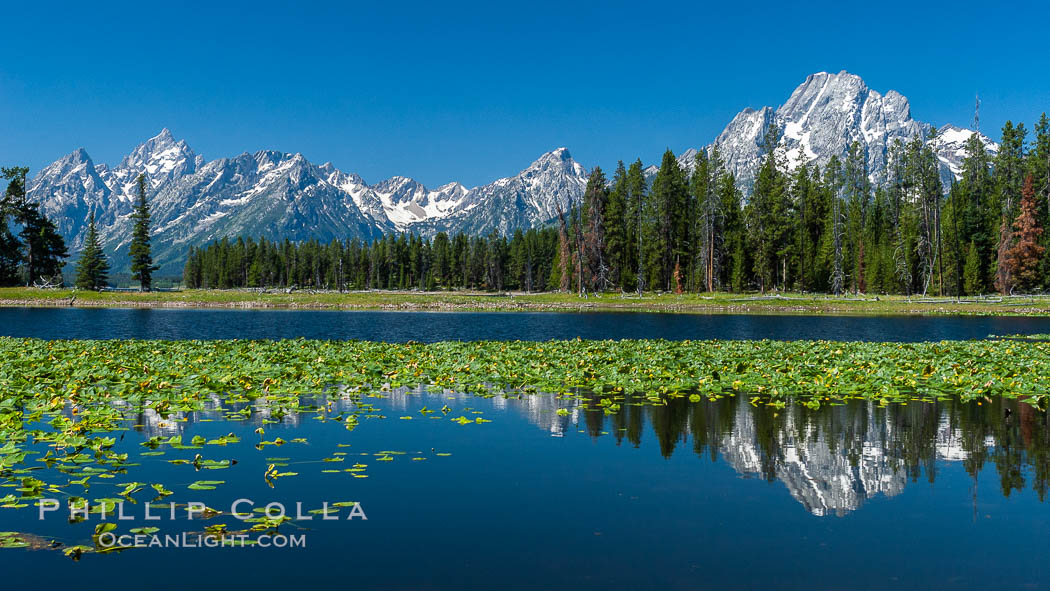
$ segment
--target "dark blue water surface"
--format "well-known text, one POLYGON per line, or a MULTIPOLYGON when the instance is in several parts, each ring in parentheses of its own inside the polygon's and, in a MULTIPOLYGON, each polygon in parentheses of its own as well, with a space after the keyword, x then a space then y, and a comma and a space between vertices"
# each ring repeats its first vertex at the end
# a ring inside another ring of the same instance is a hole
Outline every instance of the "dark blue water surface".
MULTIPOLYGON (((340 422, 295 414, 274 425, 255 413, 249 421, 224 422, 221 412, 192 413, 164 421, 154 414, 131 418, 136 426, 114 448, 136 457, 132 474, 93 480, 89 492, 73 484, 47 496, 113 497, 127 480, 165 484, 176 503, 199 501, 226 512, 237 498, 318 509, 323 502, 360 501, 368 520, 296 522, 282 526, 282 532, 307 535, 305 548, 142 548, 109 555, 89 554, 76 563, 55 550, 0 550, 4 588, 93 589, 742 589, 1038 589, 1050 586, 1050 503, 1050 430, 1045 413, 1017 401, 990 400, 981 404, 946 401, 887 406, 858 402, 816 410, 752 406, 746 397, 692 403, 681 397, 656 406, 625 405, 610 413, 590 402, 544 395, 505 399, 442 394, 395 393, 370 400, 386 418, 365 419, 351 432, 340 422), (181 450, 162 445, 163 456, 137 457, 149 436, 217 437, 233 431, 242 443, 181 450), (197 455, 239 461, 229 469, 210 471, 167 462, 197 455), (257 427, 290 443, 255 450, 257 427), (267 484, 263 476, 271 460, 294 474, 267 484), (204 479, 225 481, 214 490, 187 490, 188 483, 204 479), (493 422, 460 425, 450 418, 483 416, 493 422), (363 479, 342 470, 356 463, 368 464, 363 479), (444 407, 450 411, 426 416, 418 411, 444 407)), ((39 520, 36 508, 0 509, 1 529, 87 545, 98 517, 71 525, 58 513, 39 520)), ((118 531, 153 525, 168 535, 219 523, 243 528, 228 514, 205 521, 144 521, 143 504, 154 496, 148 486, 136 494, 118 531)), ((352 401, 336 399, 335 412, 353 408, 352 401)), ((65 477, 37 471, 37 477, 64 483, 65 477)))
POLYGON ((392 342, 462 340, 634 339, 638 338, 689 339, 808 339, 886 341, 927 341, 980 339, 991 335, 1050 333, 1050 317, 829 316, 627 313, 597 312, 593 313, 328 311, 152 309, 11 308, 0 308, 0 335, 52 339, 277 339, 281 338, 352 339, 392 342))

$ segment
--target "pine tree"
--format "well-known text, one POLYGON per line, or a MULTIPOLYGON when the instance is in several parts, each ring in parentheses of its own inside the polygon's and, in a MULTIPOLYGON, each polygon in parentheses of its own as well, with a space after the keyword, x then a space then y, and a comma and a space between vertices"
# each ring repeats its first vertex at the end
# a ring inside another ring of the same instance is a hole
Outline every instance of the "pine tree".
POLYGON ((54 223, 49 219, 38 212, 34 217, 32 226, 34 233, 36 248, 38 254, 35 262, 34 269, 35 276, 56 284, 62 284, 61 271, 65 264, 65 260, 69 255, 65 242, 54 223))
POLYGON ((983 290, 983 280, 982 265, 980 260, 975 242, 971 240, 967 253, 964 268, 964 290, 967 295, 979 295, 983 290))
POLYGON ((555 277, 555 267, 557 270, 557 282, 559 291, 564 292, 570 291, 570 273, 571 253, 567 225, 564 213, 559 204, 558 211, 559 226, 558 237, 558 242, 557 263, 552 268, 552 273, 551 282, 554 283, 555 277))
POLYGON ((844 165, 845 228, 844 253, 845 273, 854 293, 862 289, 864 271, 862 260, 863 238, 862 234, 865 215, 870 199, 870 183, 868 176, 866 155, 859 142, 855 140, 851 145, 844 165))
POLYGON ((709 292, 714 291, 717 272, 717 265, 720 260, 719 251, 722 245, 724 236, 724 219, 716 184, 717 170, 720 166, 718 154, 715 150, 712 160, 708 158, 706 151, 700 150, 697 154, 691 184, 692 195, 697 210, 693 218, 696 225, 693 235, 697 244, 696 252, 699 256, 697 267, 700 277, 699 286, 709 292))
POLYGON ((892 253, 893 275, 897 283, 907 295, 911 295, 913 277, 909 255, 912 251, 907 226, 907 210, 909 201, 907 197, 908 183, 908 152, 899 138, 894 143, 890 151, 890 163, 889 204, 888 218, 892 229, 892 253))
POLYGON ((159 268, 153 265, 151 254, 150 235, 150 214, 146 196, 146 183, 145 176, 140 174, 137 179, 138 196, 132 218, 134 224, 131 243, 129 249, 131 264, 132 278, 139 281, 141 291, 150 291, 152 284, 152 273, 159 268))
POLYGON ((647 213, 643 225, 643 233, 646 250, 646 266, 649 278, 649 284, 660 289, 672 290, 672 272, 675 261, 684 254, 687 236, 685 229, 688 225, 687 206, 688 189, 681 169, 672 151, 668 149, 664 153, 660 167, 654 180, 647 213))
POLYGON ((811 245, 812 237, 810 230, 812 211, 810 207, 811 203, 809 195, 811 191, 809 170, 806 162, 801 161, 795 171, 795 175, 791 185, 791 194, 798 216, 799 227, 796 233, 798 257, 798 281, 800 291, 805 292, 808 288, 812 264, 811 259, 811 245))
POLYGON ((54 223, 39 211, 39 204, 28 201, 26 182, 28 168, 24 167, 2 168, 2 174, 9 182, 0 206, 5 215, 9 213, 20 228, 19 235, 21 242, 5 240, 1 246, 9 248, 19 244, 24 247, 24 254, 21 258, 23 282, 28 286, 39 280, 50 283, 56 278, 60 278, 61 269, 68 254, 65 243, 54 223))
POLYGON ((645 259, 644 252, 646 217, 649 209, 647 188, 641 160, 637 159, 628 169, 627 178, 628 201, 630 210, 628 232, 628 240, 631 245, 630 250, 632 257, 634 275, 633 279, 637 293, 641 295, 646 286, 645 277, 645 259))
POLYGON ((1044 230, 1038 225, 1036 216, 1037 210, 1032 174, 1028 174, 1023 185, 1019 214, 1013 223, 1013 246, 1006 254, 1006 264, 1009 270, 1013 285, 1025 291, 1035 288, 1040 283, 1039 270, 1040 260, 1045 249, 1039 242, 1044 230))
POLYGON ((107 285, 109 265, 101 246, 101 242, 96 227, 94 210, 92 210, 89 219, 87 235, 77 266, 76 287, 80 289, 93 290, 99 290, 107 285))
POLYGON ((627 171, 622 161, 619 161, 612 180, 612 184, 608 194, 608 199, 605 217, 606 250, 608 255, 609 275, 609 280, 612 285, 623 288, 624 282, 624 275, 629 264, 628 254, 631 249, 631 244, 628 240, 628 219, 629 215, 628 206, 627 171))
POLYGON ((19 279, 18 268, 21 257, 21 244, 8 228, 6 212, 0 210, 0 286, 13 286, 18 284, 19 279))
POLYGON ((941 209, 943 193, 939 170, 939 161, 928 143, 916 134, 908 146, 908 180, 907 185, 913 194, 918 216, 918 238, 915 249, 920 266, 920 272, 922 280, 922 292, 925 296, 936 277, 938 280, 938 292, 943 292, 943 260, 941 256, 941 209))
POLYGON ((759 287, 762 292, 775 287, 781 268, 785 268, 787 250, 790 246, 790 232, 789 201, 786 189, 786 180, 783 171, 784 165, 776 150, 779 139, 776 127, 771 124, 766 133, 764 140, 765 155, 756 177, 751 199, 745 211, 750 246, 754 256, 753 270, 759 282, 759 287))
POLYGON ((985 270, 991 267, 995 257, 995 249, 997 236, 993 229, 998 230, 999 214, 989 164, 988 154, 979 136, 975 133, 968 139, 962 169, 962 178, 957 187, 959 203, 955 206, 958 217, 956 224, 960 238, 972 240, 977 250, 977 257, 983 267, 980 274, 981 286, 976 292, 984 292, 991 283, 986 278, 985 270))
POLYGON ((595 167, 589 177, 583 197, 583 232, 581 248, 588 271, 590 288, 594 291, 601 292, 609 288, 610 284, 609 276, 610 272, 609 261, 606 249, 606 216, 609 194, 605 175, 600 167, 595 167))
MULTIPOLYGON (((1035 127, 1036 137, 1034 144, 1028 155, 1029 161, 1028 168, 1032 175, 1038 204, 1038 224, 1044 229, 1050 227, 1050 120, 1044 112, 1035 127)), ((1050 232, 1044 232, 1042 242, 1045 249, 1040 266, 1040 273, 1043 280, 1042 287, 1050 289, 1050 232)))

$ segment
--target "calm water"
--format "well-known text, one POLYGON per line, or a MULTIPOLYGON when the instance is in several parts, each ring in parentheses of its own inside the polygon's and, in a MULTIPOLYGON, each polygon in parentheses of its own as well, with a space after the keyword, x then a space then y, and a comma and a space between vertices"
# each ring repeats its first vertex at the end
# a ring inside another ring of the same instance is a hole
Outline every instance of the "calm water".
POLYGON ((557 313, 320 311, 30 308, 0 308, 0 335, 54 339, 138 338, 143 339, 239 339, 310 338, 380 340, 385 342, 459 340, 510 340, 662 338, 675 340, 692 339, 805 339, 898 341, 953 340, 980 339, 990 335, 1050 333, 1050 318, 990 317, 715 315, 636 313, 557 313))
MULTIPOLYGON (((136 456, 149 436, 215 437, 234 431, 244 442, 200 450, 168 450, 163 457, 140 457, 135 479, 166 484, 176 502, 200 501, 225 510, 236 498, 318 507, 324 501, 359 501, 369 520, 286 523, 281 530, 307 535, 307 548, 137 549, 111 555, 87 555, 77 564, 56 551, 0 550, 5 586, 94 589, 147 585, 149 589, 252 588, 452 589, 531 588, 619 589, 779 588, 816 589, 1046 588, 1050 582, 1050 506, 1046 500, 1050 470, 1050 431, 1046 414, 1015 401, 913 403, 885 408, 858 402, 817 411, 751 406, 745 398, 693 403, 681 398, 659 407, 626 405, 610 416, 584 402, 540 395, 518 400, 416 392, 369 399, 386 418, 365 419, 351 432, 338 422, 289 415, 279 424, 263 424, 259 413, 251 421, 225 422, 220 412, 193 413, 180 423, 148 414, 131 418, 140 425, 116 446, 136 456), (231 469, 201 472, 165 460, 195 456, 239 460, 231 469), (271 489, 262 476, 270 456, 280 456, 296 475, 277 479, 271 489), (308 442, 254 449, 260 424, 271 437, 305 437, 308 442), (320 470, 365 462, 368 479, 320 470), (201 478, 226 481, 214 491, 187 491, 186 485, 201 478), (486 417, 491 423, 460 425, 447 419, 461 415, 486 417), (419 409, 449 407, 444 420, 427 419, 419 409), (382 451, 407 452, 382 462, 374 454, 382 451), (344 463, 318 461, 345 452, 344 463)), ((33 508, 0 511, 3 528, 71 542, 85 542, 98 518, 72 525, 60 516, 39 520, 33 508)), ((164 533, 201 530, 202 522, 143 520, 140 505, 121 529, 155 524, 164 533)), ((114 486, 98 481, 87 494, 92 498, 113 496, 114 486)), ((340 398, 333 410, 351 410, 353 401, 340 398)), ((237 524, 226 514, 203 523, 237 524)), ((153 495, 137 493, 139 504, 153 495)))

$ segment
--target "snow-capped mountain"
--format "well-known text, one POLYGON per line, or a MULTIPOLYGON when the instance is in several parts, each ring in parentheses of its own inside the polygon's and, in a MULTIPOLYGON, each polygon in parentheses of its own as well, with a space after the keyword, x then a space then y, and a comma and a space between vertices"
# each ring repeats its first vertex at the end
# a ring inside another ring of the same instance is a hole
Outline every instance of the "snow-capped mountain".
POLYGON ((937 129, 937 134, 929 142, 941 163, 942 167, 946 167, 957 181, 962 176, 962 165, 966 156, 966 146, 972 135, 977 133, 989 156, 994 156, 998 151, 999 145, 983 134, 972 130, 960 128, 952 125, 947 125, 937 129))
POLYGON ((118 268, 126 259, 139 174, 145 175, 152 214, 154 257, 164 273, 178 273, 189 247, 225 237, 256 236, 296 240, 319 239, 373 238, 392 231, 409 231, 428 235, 444 230, 483 233, 495 228, 505 232, 549 222, 557 211, 582 195, 588 173, 562 147, 546 154, 517 175, 470 190, 455 181, 432 190, 410 178, 398 176, 369 186, 359 175, 338 170, 330 163, 314 165, 301 155, 267 150, 207 162, 166 129, 137 147, 116 166, 96 165, 82 147, 42 170, 29 184, 29 197, 41 203, 42 211, 55 221, 75 253, 82 246, 89 212, 94 208, 105 248, 118 268))
POLYGON ((502 233, 511 233, 516 230, 550 222, 557 217, 559 207, 566 212, 570 202, 579 202, 586 186, 588 175, 586 168, 573 160, 568 150, 563 147, 544 154, 524 170, 512 177, 507 177, 469 191, 457 209, 438 223, 442 228, 450 231, 474 234, 483 234, 495 229, 502 233))
MULTIPOLYGON (((390 224, 380 224, 363 211, 345 190, 330 183, 328 171, 307 161, 301 154, 290 154, 274 151, 260 151, 253 154, 243 154, 231 159, 221 159, 205 164, 199 171, 163 185, 151 199, 153 217, 155 250, 158 261, 181 260, 190 245, 198 245, 227 236, 262 236, 295 240, 341 238, 345 236, 371 238, 393 229, 390 224)), ((117 252, 124 246, 123 238, 130 234, 130 220, 125 217, 106 230, 107 244, 117 252)))
MULTIPOLYGON (((749 191, 765 151, 765 135, 771 123, 776 127, 779 138, 777 147, 791 170, 804 162, 824 167, 833 156, 844 158, 853 142, 859 142, 866 156, 869 178, 878 185, 886 180, 885 172, 890 150, 897 140, 907 143, 917 135, 931 142, 942 163, 942 180, 947 189, 953 176, 957 178, 965 155, 963 148, 972 131, 947 125, 931 139, 932 125, 912 119, 908 98, 891 89, 884 95, 868 87, 859 76, 843 71, 837 74, 822 72, 808 76, 781 107, 746 108, 735 117, 706 149, 717 148, 728 170, 733 173, 744 191, 749 191)), ((695 150, 690 150, 679 157, 679 164, 691 171, 694 165, 695 150)), ((988 152, 994 154, 999 146, 982 134, 988 152)), ((654 174, 656 169, 652 166, 649 173, 654 174)))
POLYGON ((379 199, 387 218, 399 228, 406 229, 414 224, 425 221, 445 218, 467 207, 469 190, 461 184, 456 182, 446 184, 434 190, 429 190, 421 184, 410 178, 400 176, 396 176, 372 186, 379 199))
POLYGON ((109 173, 105 166, 97 166, 84 149, 80 148, 43 169, 27 186, 28 199, 40 202, 43 213, 54 221, 59 231, 68 241, 72 238, 72 246, 78 249, 81 243, 84 224, 92 207, 101 212, 113 209, 113 194, 100 173, 109 173))
MULTIPOLYGON (((430 235, 442 231, 482 234, 495 230, 505 233, 553 222, 559 210, 582 198, 588 171, 573 159, 566 147, 549 151, 519 173, 470 189, 454 181, 431 190, 411 178, 398 176, 370 185, 356 173, 340 171, 330 163, 315 165, 301 155, 267 150, 208 162, 166 129, 135 148, 114 167, 95 163, 82 147, 45 168, 29 184, 29 197, 41 203, 43 211, 56 222, 75 254, 82 245, 88 213, 94 207, 106 249, 119 267, 125 258, 138 175, 145 174, 153 213, 155 256, 164 273, 178 273, 188 247, 226 236, 245 235, 295 239, 371 238, 393 230, 430 235)), ((837 74, 811 74, 780 107, 747 108, 740 112, 705 150, 717 147, 724 162, 747 193, 765 151, 764 138, 770 123, 777 127, 780 139, 777 148, 792 169, 803 161, 825 166, 832 156, 844 157, 854 140, 863 146, 872 182, 884 183, 888 153, 895 140, 908 141, 917 134, 930 142, 941 161, 945 186, 960 173, 966 142, 973 131, 947 125, 931 138, 931 125, 912 119, 907 98, 892 90, 883 95, 867 86, 861 78, 843 71, 837 74)), ((695 167, 696 148, 679 154, 678 163, 689 173, 695 167)), ((999 148, 986 136, 979 136, 991 155, 999 148)), ((658 170, 652 165, 645 172, 651 179, 658 170)))
POLYGON ((183 140, 175 140, 170 131, 165 127, 159 134, 140 145, 111 170, 103 169, 100 173, 106 184, 112 188, 121 200, 133 202, 136 194, 136 184, 139 174, 145 174, 154 192, 168 182, 193 173, 205 163, 203 157, 195 154, 183 140))

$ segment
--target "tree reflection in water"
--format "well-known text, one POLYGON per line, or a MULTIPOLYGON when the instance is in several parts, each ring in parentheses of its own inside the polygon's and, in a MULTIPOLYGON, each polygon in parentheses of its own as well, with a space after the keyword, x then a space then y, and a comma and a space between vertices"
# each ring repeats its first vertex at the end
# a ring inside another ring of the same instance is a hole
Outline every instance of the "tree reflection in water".
POLYGON ((1019 400, 995 399, 964 403, 954 399, 883 406, 871 401, 854 401, 813 410, 794 404, 780 409, 762 404, 752 405, 745 396, 712 401, 691 402, 684 398, 668 399, 665 405, 623 404, 617 412, 609 413, 592 397, 579 410, 581 427, 595 438, 606 432, 622 443, 641 447, 648 423, 664 457, 669 457, 679 448, 691 444, 693 453, 717 461, 720 457, 742 475, 784 482, 793 497, 815 515, 842 515, 859 507, 865 500, 881 493, 891 497, 901 492, 907 483, 922 478, 934 483, 940 462, 960 462, 974 479, 988 461, 994 464, 1004 496, 1031 486, 1042 502, 1046 499, 1050 474, 1050 428, 1047 413, 1019 400))

